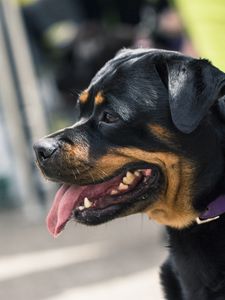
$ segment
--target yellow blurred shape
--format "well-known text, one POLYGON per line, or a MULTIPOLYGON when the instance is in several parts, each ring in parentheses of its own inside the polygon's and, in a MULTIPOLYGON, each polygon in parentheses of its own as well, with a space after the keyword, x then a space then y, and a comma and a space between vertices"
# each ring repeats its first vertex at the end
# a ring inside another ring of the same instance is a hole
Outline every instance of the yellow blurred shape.
POLYGON ((175 0, 177 6, 192 41, 196 49, 201 57, 209 59, 212 63, 225 72, 225 55, 224 57, 225 49, 225 0, 175 0))
POLYGON ((39 0, 14 0, 14 2, 16 2, 21 5, 23 6, 30 5, 36 2, 41 1, 39 0))

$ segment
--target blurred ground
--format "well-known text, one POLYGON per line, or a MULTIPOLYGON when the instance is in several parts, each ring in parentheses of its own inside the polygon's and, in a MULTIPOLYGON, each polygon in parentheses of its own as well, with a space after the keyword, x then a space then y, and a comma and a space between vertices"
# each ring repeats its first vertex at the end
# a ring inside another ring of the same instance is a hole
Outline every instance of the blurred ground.
POLYGON ((166 241, 161 227, 151 222, 145 217, 138 215, 114 221, 108 224, 96 227, 87 227, 70 223, 61 236, 54 240, 48 233, 42 220, 39 224, 29 224, 19 211, 0 213, 0 236, 1 240, 0 255, 0 299, 35 300, 73 300, 96 299, 101 300, 106 299, 127 299, 132 300, 138 298, 142 300, 149 299, 159 300, 163 299, 159 283, 159 266, 166 257, 166 241))

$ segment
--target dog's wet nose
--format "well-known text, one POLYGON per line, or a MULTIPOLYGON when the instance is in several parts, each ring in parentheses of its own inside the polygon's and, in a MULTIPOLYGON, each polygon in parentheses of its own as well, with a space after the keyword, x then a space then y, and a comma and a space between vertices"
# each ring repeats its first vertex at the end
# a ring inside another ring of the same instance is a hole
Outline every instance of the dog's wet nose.
POLYGON ((43 162, 49 159, 55 153, 59 146, 57 141, 53 140, 55 139, 45 138, 47 139, 42 139, 35 143, 33 147, 37 158, 40 162, 43 162))

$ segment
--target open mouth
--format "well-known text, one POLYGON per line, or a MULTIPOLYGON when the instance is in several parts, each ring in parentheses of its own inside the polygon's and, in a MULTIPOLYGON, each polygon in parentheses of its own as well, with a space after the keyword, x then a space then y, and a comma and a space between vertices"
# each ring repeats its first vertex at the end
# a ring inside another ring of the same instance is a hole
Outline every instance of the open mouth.
POLYGON ((155 166, 148 166, 144 168, 132 169, 121 172, 120 175, 115 176, 111 179, 105 181, 101 183, 83 186, 63 184, 57 192, 51 209, 47 218, 47 226, 50 233, 55 237, 62 231, 69 220, 73 217, 80 222, 88 224, 97 224, 102 223, 101 217, 105 214, 112 214, 113 209, 116 210, 125 204, 126 205, 138 200, 146 200, 151 189, 158 180, 159 176, 159 169, 155 166))

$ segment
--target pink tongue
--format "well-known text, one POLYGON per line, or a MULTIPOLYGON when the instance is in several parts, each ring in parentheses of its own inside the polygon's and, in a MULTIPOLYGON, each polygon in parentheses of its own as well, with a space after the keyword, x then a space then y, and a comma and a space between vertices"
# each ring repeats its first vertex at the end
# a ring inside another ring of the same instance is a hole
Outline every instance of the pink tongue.
POLYGON ((100 184, 85 186, 71 185, 63 184, 56 194, 53 204, 48 214, 46 221, 48 230, 53 237, 57 237, 58 234, 62 231, 66 224, 69 220, 72 214, 74 209, 79 201, 81 193, 83 198, 86 197, 90 197, 90 199, 103 195, 110 187, 120 182, 120 176, 118 176, 106 182, 100 184))
POLYGON ((67 222, 70 218, 73 210, 78 200, 81 193, 86 187, 84 186, 82 187, 74 185, 69 186, 69 185, 64 184, 58 191, 56 194, 53 204, 50 210, 46 220, 47 224, 47 227, 51 235, 55 237, 62 231, 67 222))

